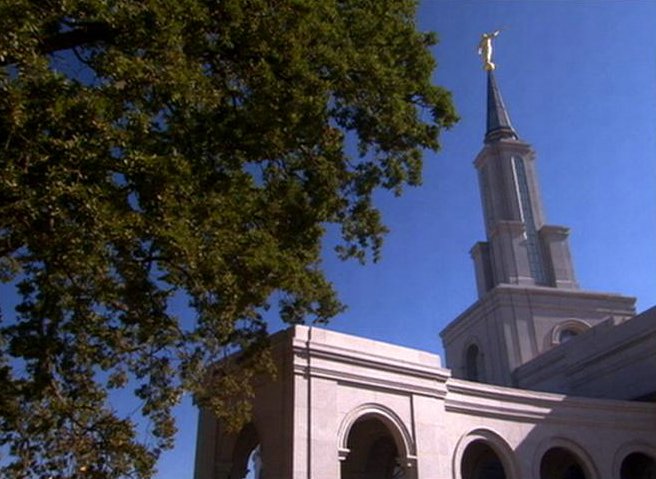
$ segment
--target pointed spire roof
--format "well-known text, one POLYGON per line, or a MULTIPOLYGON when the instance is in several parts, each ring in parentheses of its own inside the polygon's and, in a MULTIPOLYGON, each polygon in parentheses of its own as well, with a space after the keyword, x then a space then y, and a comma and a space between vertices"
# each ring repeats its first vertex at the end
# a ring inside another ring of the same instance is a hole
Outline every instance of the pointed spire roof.
POLYGON ((510 119, 502 98, 492 69, 487 71, 487 121, 485 139, 485 143, 494 142, 503 139, 518 139, 518 136, 511 124, 510 119))

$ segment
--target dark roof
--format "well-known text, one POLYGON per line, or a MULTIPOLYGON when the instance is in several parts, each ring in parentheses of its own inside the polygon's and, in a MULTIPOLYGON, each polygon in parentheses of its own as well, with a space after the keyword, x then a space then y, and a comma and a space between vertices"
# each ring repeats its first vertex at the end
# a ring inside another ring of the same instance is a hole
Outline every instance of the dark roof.
POLYGON ((503 139, 518 139, 518 136, 511 124, 509 116, 500 93, 493 71, 488 71, 487 84, 487 121, 485 139, 485 144, 503 139))

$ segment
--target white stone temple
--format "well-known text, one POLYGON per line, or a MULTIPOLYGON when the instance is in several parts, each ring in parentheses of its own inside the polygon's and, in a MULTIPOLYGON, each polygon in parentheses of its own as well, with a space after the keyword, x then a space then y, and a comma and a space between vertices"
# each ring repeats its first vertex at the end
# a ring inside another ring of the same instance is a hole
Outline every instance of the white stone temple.
POLYGON ((313 327, 296 326, 271 337, 278 372, 277 379, 263 379, 257 388, 252 422, 237 435, 228 434, 209 412, 201 409, 194 479, 239 479, 256 475, 247 472, 249 458, 255 449, 259 458, 258 477, 269 479, 656 479, 656 307, 636 316, 633 297, 582 290, 576 280, 565 227, 547 224, 543 211, 535 168, 535 153, 514 131, 496 83, 493 70, 488 71, 487 129, 482 150, 476 158, 487 240, 475 244, 471 251, 475 267, 479 299, 441 332, 446 354, 446 368, 437 355, 313 327))

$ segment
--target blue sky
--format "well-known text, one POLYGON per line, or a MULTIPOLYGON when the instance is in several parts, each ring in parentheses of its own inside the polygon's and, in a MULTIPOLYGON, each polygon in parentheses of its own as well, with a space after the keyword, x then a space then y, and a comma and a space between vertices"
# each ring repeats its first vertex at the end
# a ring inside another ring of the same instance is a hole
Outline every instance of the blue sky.
MULTIPOLYGON (((376 197, 389 230, 380 264, 361 266, 354 262, 339 262, 329 250, 325 255, 324 267, 349 309, 329 325, 330 329, 435 352, 442 353, 438 332, 477 298, 469 250, 474 243, 485 238, 477 180, 472 161, 481 148, 485 123, 485 74, 475 50, 481 33, 503 29, 495 44, 496 76, 513 124, 521 139, 534 146, 543 202, 549 223, 571 227, 570 242, 578 281, 583 289, 621 293, 637 297, 640 312, 656 304, 656 2, 647 0, 601 1, 468 1, 427 0, 420 3, 418 28, 437 32, 441 41, 433 50, 438 62, 434 81, 452 91, 462 121, 451 131, 444 134, 442 152, 425 156, 424 186, 407 190, 401 199, 384 192, 376 197)), ((188 397, 178 410, 179 432, 176 448, 162 457, 158 479, 184 479, 193 477, 197 414, 188 397)))
MULTIPOLYGON (((400 199, 384 193, 376 198, 391 232, 386 240, 381 263, 364 266, 339 262, 327 251, 324 265, 349 310, 332 322, 328 328, 443 354, 438 332, 477 298, 469 250, 473 244, 484 238, 480 197, 472 161, 481 148, 485 124, 485 77, 476 49, 481 32, 503 29, 495 44, 496 76, 515 129, 537 151, 537 169, 548 223, 571 227, 570 243, 578 281, 583 289, 636 295, 639 312, 656 304, 656 1, 458 1, 428 0, 420 4, 418 23, 420 29, 437 31, 441 41, 433 50, 439 64, 433 79, 452 91, 462 121, 443 137, 443 151, 426 156, 423 187, 408 190, 400 199)), ((192 477, 196 414, 190 407, 180 408, 180 438, 178 448, 163 459, 159 479, 192 477)))
POLYGON ((503 29, 495 44, 496 77, 518 136, 536 149, 540 185, 548 223, 571 227, 570 241, 578 280, 582 288, 637 296, 640 311, 656 304, 656 36, 656 2, 474 2, 426 1, 420 7, 419 28, 437 31, 441 41, 433 50, 439 64, 434 81, 452 91, 462 121, 443 137, 443 151, 426 156, 423 187, 408 190, 400 200, 383 193, 377 198, 391 232, 385 244, 382 263, 364 267, 336 262, 327 256, 326 267, 350 310, 332 322, 330 328, 441 353, 437 332, 475 300, 476 294, 469 249, 476 241, 485 239, 477 180, 472 161, 481 148, 485 124, 485 76, 475 49, 481 32, 503 29))

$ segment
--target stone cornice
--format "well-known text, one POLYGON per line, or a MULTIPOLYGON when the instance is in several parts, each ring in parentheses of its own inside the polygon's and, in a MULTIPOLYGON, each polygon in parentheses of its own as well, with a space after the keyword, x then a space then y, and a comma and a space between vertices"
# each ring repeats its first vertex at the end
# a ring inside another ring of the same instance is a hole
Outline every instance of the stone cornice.
POLYGON ((476 168, 480 168, 485 161, 491 157, 496 157, 500 156, 502 152, 507 153, 515 153, 521 155, 525 155, 526 160, 535 160, 535 153, 529 144, 520 140, 515 140, 506 139, 485 145, 473 162, 476 168))
POLYGON ((557 394, 537 392, 471 382, 452 378, 447 381, 447 395, 445 399, 445 410, 453 412, 457 412, 473 416, 480 416, 526 422, 555 423, 586 426, 598 426, 602 425, 610 427, 619 424, 624 428, 639 430, 652 430, 656 421, 656 404, 602 399, 576 398, 557 394))
POLYGON ((450 370, 439 367, 439 356, 425 352, 398 347, 315 328, 321 337, 313 339, 310 328, 297 329, 291 340, 294 374, 332 379, 340 382, 374 387, 381 389, 409 392, 434 397, 443 397, 446 393, 445 382, 450 376, 450 370), (323 342, 321 338, 333 340, 342 338, 344 342, 355 341, 362 348, 344 347, 323 342), (414 356, 425 361, 410 361, 393 356, 403 352, 409 352, 411 357, 414 356), (390 355, 374 353, 380 348, 389 348, 390 355))
POLYGON ((419 384, 418 382, 409 380, 405 376, 395 380, 374 377, 369 374, 358 374, 342 371, 332 368, 324 368, 298 364, 294 364, 294 374, 306 377, 319 378, 333 380, 342 385, 350 385, 362 389, 370 388, 375 390, 395 393, 412 394, 440 399, 443 399, 447 393, 444 381, 434 381, 425 386, 419 384))
POLYGON ((543 384, 556 378, 568 390, 576 391, 580 387, 616 373, 624 368, 630 368, 638 361, 651 361, 656 367, 656 357, 651 346, 656 338, 656 329, 642 327, 649 321, 653 320, 656 316, 645 313, 618 324, 610 319, 599 325, 582 333, 566 343, 549 351, 521 366, 513 373, 522 386, 527 387, 543 384), (585 356, 581 356, 580 351, 586 351, 585 356))
MULTIPOLYGON (((456 337, 469 327, 470 323, 477 320, 482 316, 488 314, 493 307, 515 304, 510 301, 528 302, 527 295, 530 294, 530 303, 533 309, 540 308, 540 298, 550 298, 556 296, 595 300, 610 300, 616 303, 623 303, 628 312, 632 309, 636 298, 621 295, 614 293, 597 292, 582 290, 576 290, 539 286, 526 286, 506 284, 500 284, 492 289, 463 312, 440 332, 440 336, 445 340, 447 336, 456 337)), ((570 308, 565 305, 548 304, 551 311, 560 311, 567 312, 570 308)))

